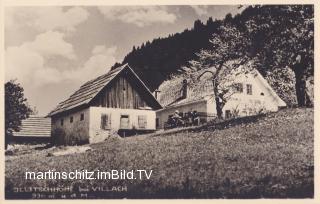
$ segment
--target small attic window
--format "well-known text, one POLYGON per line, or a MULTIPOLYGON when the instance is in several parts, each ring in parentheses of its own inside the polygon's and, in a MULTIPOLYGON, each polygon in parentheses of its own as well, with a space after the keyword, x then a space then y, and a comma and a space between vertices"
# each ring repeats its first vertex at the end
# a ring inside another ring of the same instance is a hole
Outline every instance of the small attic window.
POLYGON ((73 123, 73 116, 71 116, 70 119, 70 123, 73 123))
POLYGON ((259 94, 262 96, 264 96, 264 93, 262 92, 259 94))

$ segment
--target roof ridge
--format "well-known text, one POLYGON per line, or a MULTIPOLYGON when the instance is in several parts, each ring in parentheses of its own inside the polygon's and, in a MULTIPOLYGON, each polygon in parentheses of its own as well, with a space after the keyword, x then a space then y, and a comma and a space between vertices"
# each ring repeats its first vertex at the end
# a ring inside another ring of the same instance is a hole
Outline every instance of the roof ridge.
POLYGON ((104 87, 114 78, 126 67, 128 66, 128 62, 112 70, 93 79, 88 81, 82 85, 66 99, 58 103, 58 105, 47 115, 50 116, 60 112, 74 108, 76 106, 87 104, 95 95, 99 93, 102 88, 104 87), (89 96, 89 98, 85 100, 80 100, 79 102, 75 102, 80 99, 78 97, 83 98, 82 94, 80 93, 84 90, 82 89, 89 89, 84 92, 89 96), (103 81, 103 80, 98 83, 105 84, 100 86, 89 88, 98 81, 105 78, 105 77, 109 77, 103 81), (70 102, 72 103, 68 105, 69 101, 70 102))

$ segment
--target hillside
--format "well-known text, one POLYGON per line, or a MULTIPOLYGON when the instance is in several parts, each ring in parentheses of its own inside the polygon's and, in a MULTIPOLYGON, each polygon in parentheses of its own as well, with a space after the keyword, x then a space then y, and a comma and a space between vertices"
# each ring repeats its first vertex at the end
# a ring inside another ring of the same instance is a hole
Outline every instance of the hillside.
POLYGON ((234 16, 227 14, 223 20, 214 20, 210 16, 205 24, 199 20, 195 20, 193 28, 184 30, 183 32, 175 33, 163 38, 157 38, 150 41, 147 41, 141 45, 135 45, 130 52, 126 55, 121 63, 117 63, 111 68, 115 68, 121 64, 129 63, 133 68, 134 70, 147 85, 150 90, 153 91, 164 81, 170 78, 171 75, 179 73, 182 71, 182 67, 187 65, 188 61, 196 59, 196 54, 202 49, 206 49, 210 48, 210 43, 209 41, 214 33, 218 33, 221 25, 227 24, 231 24, 235 26, 240 30, 243 30, 245 25, 245 21, 252 16, 259 15, 259 9, 254 7, 248 6, 241 13, 234 16))
MULTIPOLYGON (((127 54, 123 60, 122 64, 129 63, 148 86, 153 91, 166 79, 171 75, 181 72, 181 67, 186 65, 188 61, 196 57, 195 53, 199 52, 199 50, 208 48, 209 44, 209 40, 212 36, 213 33, 217 32, 218 27, 221 25, 221 21, 214 21, 210 17, 205 25, 200 20, 194 21, 194 27, 189 30, 187 29, 180 33, 172 34, 165 38, 161 38, 153 39, 151 43, 148 41, 137 47, 133 47, 132 51, 127 54)), ((114 67, 118 65, 117 63, 114 67)))
POLYGON ((68 186, 72 185, 76 190, 78 186, 98 186, 127 185, 128 192, 99 192, 95 198, 209 198, 270 198, 281 197, 300 198, 313 197, 314 145, 314 132, 313 109, 285 109, 276 113, 255 117, 218 127, 208 126, 187 131, 154 135, 148 135, 125 138, 113 138, 101 143, 90 145, 93 150, 83 153, 61 156, 47 157, 48 153, 54 149, 34 150, 23 155, 13 156, 7 156, 5 165, 6 197, 10 198, 13 194, 13 187, 46 186, 68 186), (120 180, 116 181, 94 180, 25 180, 23 176, 26 169, 30 171, 47 171, 52 168, 58 171, 73 171, 83 169, 104 171, 113 169, 122 170, 142 169, 153 170, 151 180, 120 180))

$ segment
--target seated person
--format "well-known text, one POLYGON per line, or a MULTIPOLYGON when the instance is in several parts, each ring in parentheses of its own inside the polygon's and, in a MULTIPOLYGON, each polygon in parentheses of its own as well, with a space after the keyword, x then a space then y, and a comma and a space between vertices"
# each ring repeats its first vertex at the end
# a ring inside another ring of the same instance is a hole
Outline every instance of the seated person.
POLYGON ((176 110, 172 117, 175 121, 177 127, 178 126, 185 124, 184 123, 180 114, 178 110, 176 110))
POLYGON ((192 119, 193 125, 199 125, 200 123, 200 117, 196 110, 195 109, 192 113, 192 119))
POLYGON ((175 119, 181 119, 181 117, 178 110, 176 110, 172 117, 175 119))

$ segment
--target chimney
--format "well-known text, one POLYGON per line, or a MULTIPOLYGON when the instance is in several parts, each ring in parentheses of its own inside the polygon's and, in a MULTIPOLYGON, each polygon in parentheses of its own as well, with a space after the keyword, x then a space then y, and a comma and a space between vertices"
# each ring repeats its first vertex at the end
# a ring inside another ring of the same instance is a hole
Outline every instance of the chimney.
POLYGON ((185 79, 183 80, 182 91, 182 99, 188 98, 187 97, 188 86, 187 83, 187 79, 185 79))
POLYGON ((158 101, 158 92, 160 92, 162 91, 159 91, 157 88, 154 93, 155 95, 155 97, 158 101))

